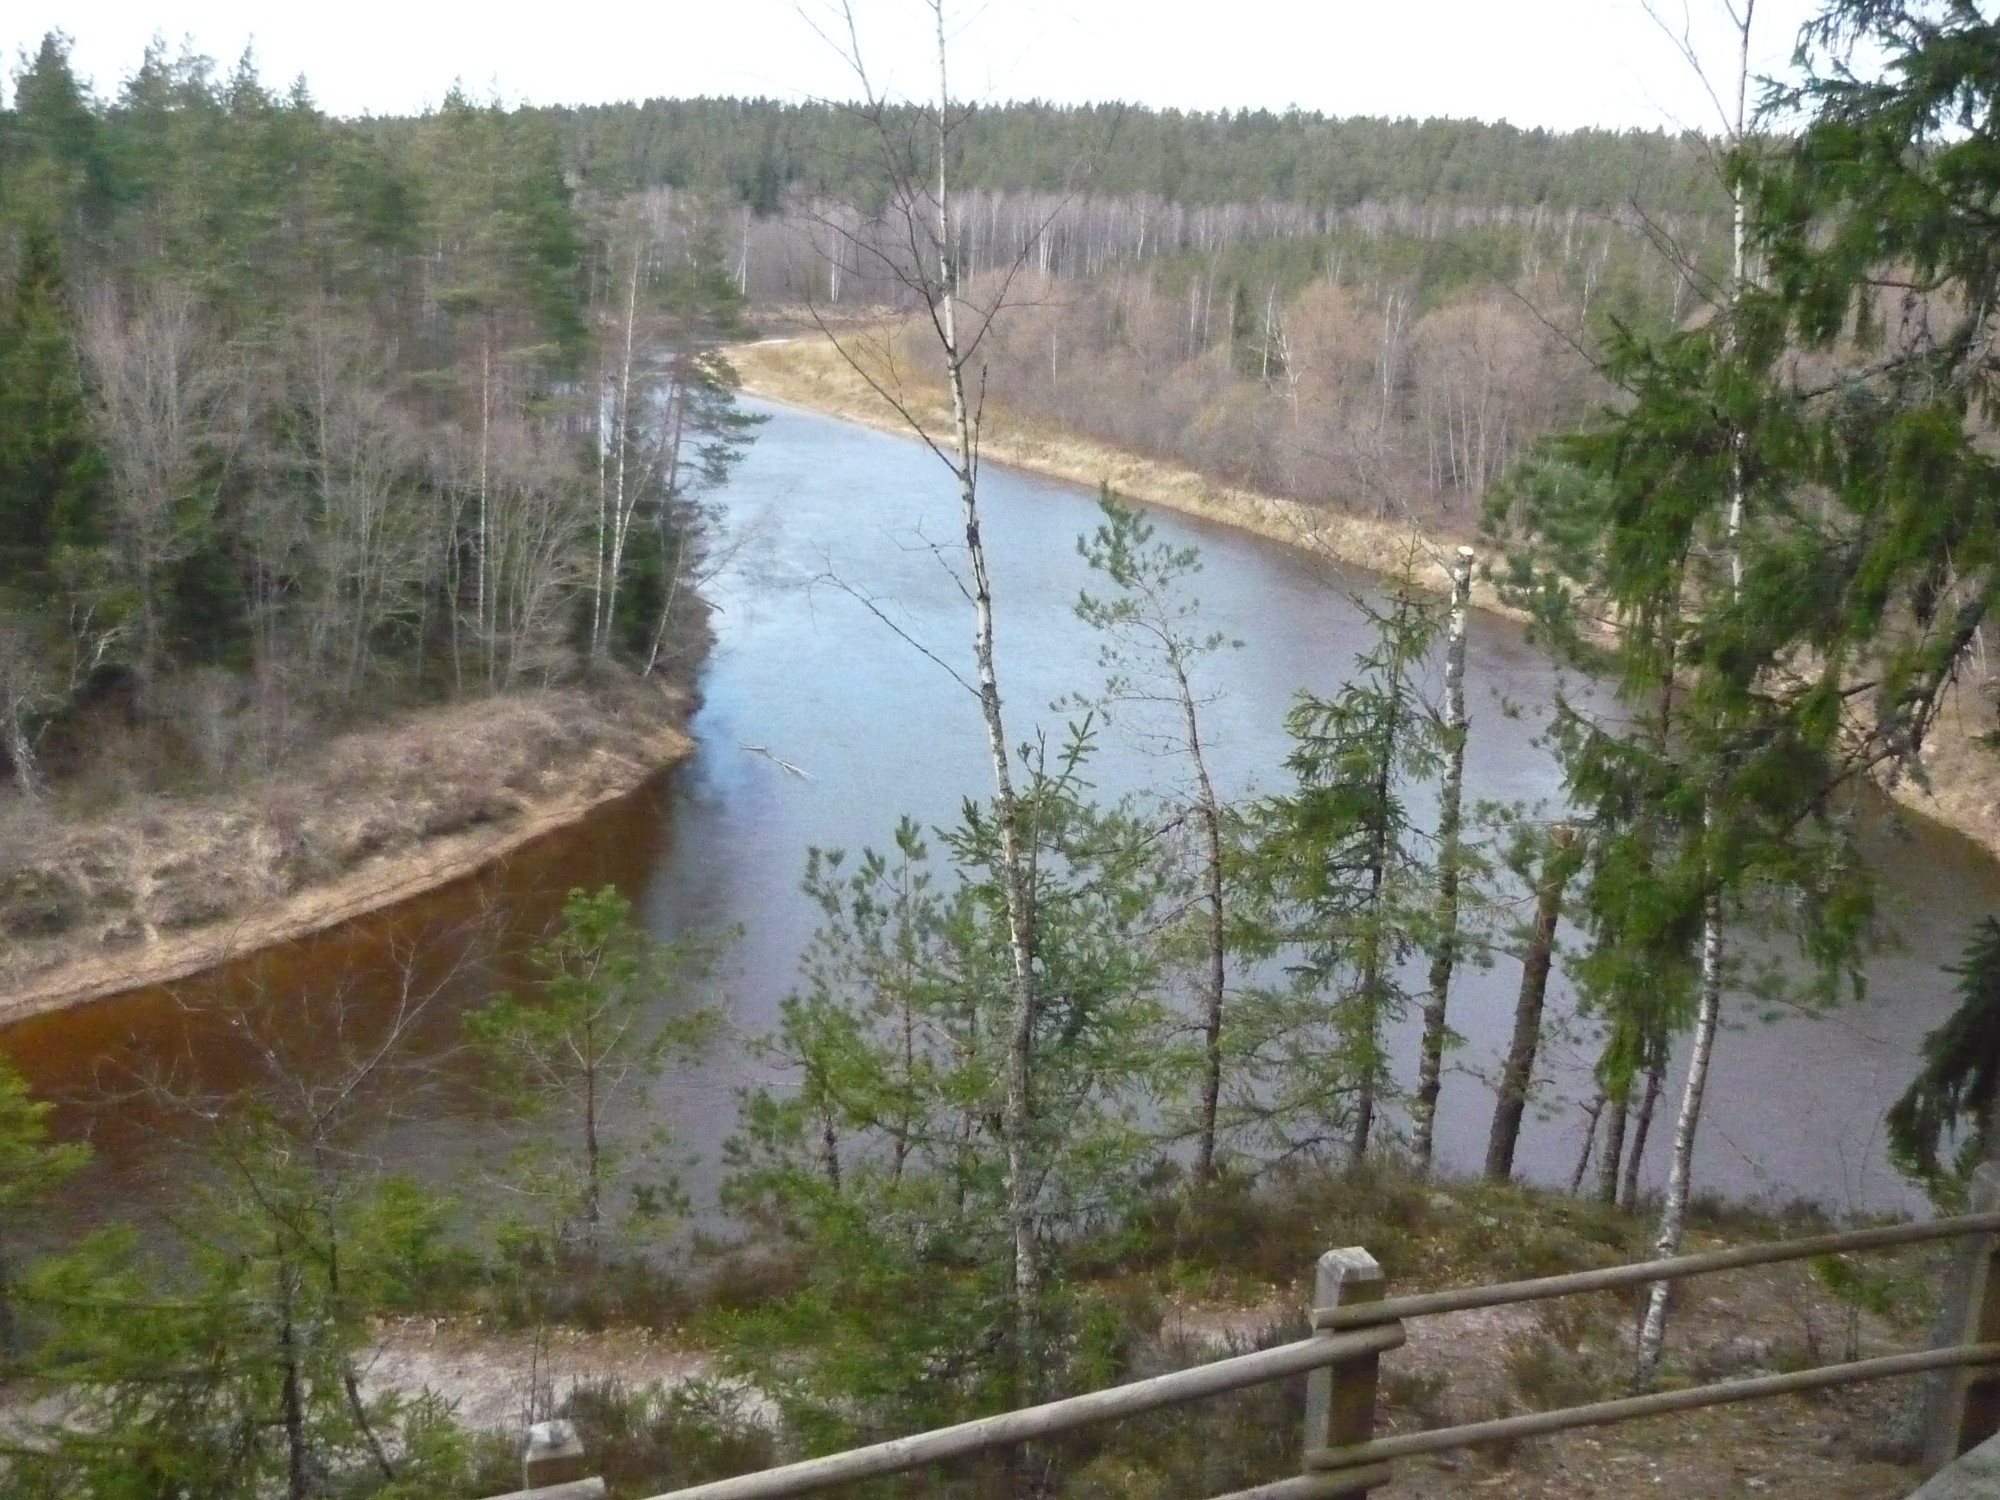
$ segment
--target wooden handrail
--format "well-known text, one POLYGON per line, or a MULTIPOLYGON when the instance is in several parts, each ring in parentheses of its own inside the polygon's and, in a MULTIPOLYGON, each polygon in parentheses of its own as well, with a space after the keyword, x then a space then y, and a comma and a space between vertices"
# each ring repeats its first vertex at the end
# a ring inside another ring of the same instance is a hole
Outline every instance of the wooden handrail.
POLYGON ((1405 1339, 1400 1325, 1308 1339, 1106 1389, 759 1472, 682 1489, 653 1500, 775 1500, 1107 1422, 1336 1365, 1401 1346, 1405 1339))
POLYGON ((1711 1406, 1921 1373, 1938 1369, 2000 1363, 2000 1342, 1886 1356, 1794 1372, 1648 1394, 1383 1438, 1345 1448, 1312 1450, 1305 1456, 1308 1468, 1334 1471, 1496 1441, 1514 1440, 1711 1406))
MULTIPOLYGON (((1944 1349, 1919 1351, 1383 1438, 1372 1438, 1379 1354, 1404 1344, 1404 1319, 1607 1290, 1738 1268, 2000 1232, 2000 1173, 1983 1168, 1974 1183, 1974 1202, 1989 1210, 1921 1223, 1847 1231, 1481 1287, 1382 1299, 1380 1268, 1363 1249, 1330 1251, 1319 1263, 1312 1320, 1317 1333, 1306 1340, 1124 1385, 652 1497, 656 1500, 777 1500, 1041 1438, 1303 1373, 1326 1370, 1308 1394, 1306 1471, 1216 1500, 1319 1500, 1323 1497, 1360 1496, 1388 1481, 1392 1459, 1705 1407, 1926 1372, 1977 1370, 2000 1365, 2000 1311, 1988 1306, 1984 1279, 1976 1284, 1964 1341, 1944 1349)), ((1960 1389, 1948 1425, 1955 1438, 1992 1431, 1983 1405, 1975 1417, 1960 1389)), ((1976 1248, 2000 1284, 2000 1266, 1990 1238, 1976 1248)), ((1955 1380, 1992 1381, 1992 1375, 1960 1375, 1955 1380)))
POLYGON ((2000 1210, 1922 1222, 1887 1226, 1726 1249, 1513 1282, 1416 1294, 1313 1310, 1312 1323, 1318 1329, 1345 1329, 1383 1324, 1403 1319, 1644 1285, 1712 1272, 1862 1250, 1872 1250, 2000 1231, 2000 1210))

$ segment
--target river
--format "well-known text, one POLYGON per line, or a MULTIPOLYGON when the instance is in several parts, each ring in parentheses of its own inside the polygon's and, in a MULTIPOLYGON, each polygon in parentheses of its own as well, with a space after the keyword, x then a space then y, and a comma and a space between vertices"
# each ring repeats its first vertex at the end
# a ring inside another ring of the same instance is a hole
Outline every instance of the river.
MULTIPOLYGON (((64 1128, 92 1133, 103 1155, 88 1191, 106 1213, 168 1172, 146 1109, 85 1101, 92 1079, 180 1069, 226 1083, 253 1069, 233 1026, 208 1018, 216 996, 313 1015, 300 1000, 350 990, 378 1008, 400 989, 399 974, 462 999, 518 974, 517 950, 570 885, 616 880, 659 935, 740 925, 744 933, 712 983, 727 1035, 711 1057, 660 1082, 652 1105, 695 1161, 687 1176, 698 1203, 709 1200, 736 1090, 755 1072, 739 1043, 772 1023, 816 914, 798 888, 806 848, 885 844, 899 815, 944 822, 989 776, 976 702, 936 661, 969 661, 970 613, 950 571, 959 524, 948 472, 920 444, 801 411, 752 403, 768 420, 717 502, 723 540, 710 586, 716 641, 702 678, 696 754, 647 792, 512 858, 501 871, 199 981, 29 1022, 0 1037, 36 1084, 64 1096, 64 1128)), ((1719 1046, 1696 1161, 1697 1190, 1738 1198, 1813 1199, 1837 1210, 1917 1210, 1922 1203, 1883 1158, 1880 1115, 1908 1079, 1921 1037, 1951 1009, 1949 962, 1979 917, 2000 909, 2000 868, 1968 841, 1920 820, 1884 814, 1871 825, 1886 925, 1900 945, 1871 960, 1869 997, 1830 1014, 1766 1020, 1739 1004, 1719 1046)), ((1226 795, 1281 777, 1283 711, 1296 690, 1334 691, 1368 633, 1355 597, 1375 597, 1379 584, 1245 534, 1164 513, 1154 517, 1161 539, 1201 547, 1203 623, 1244 643, 1212 659, 1205 733, 1226 795)), ((1099 688, 1095 637, 1070 611, 1089 574, 1074 544, 1097 520, 1093 495, 1027 474, 989 468, 983 490, 1010 732, 1017 740, 1064 721, 1053 701, 1099 688)), ((1558 790, 1553 764, 1534 742, 1558 675, 1511 622, 1477 615, 1469 637, 1469 798, 1548 802, 1558 790)), ((1510 1025, 1519 966, 1504 956, 1487 969, 1461 969, 1451 1019, 1466 1043, 1453 1054, 1439 1113, 1439 1152, 1447 1170, 1477 1168, 1491 1108, 1490 1077, 1510 1025)), ((1558 979, 1540 1104, 1523 1129, 1518 1169, 1539 1182, 1567 1182, 1580 1144, 1593 1043, 1576 1028, 1558 979)), ((461 1091, 435 1081, 385 1107, 373 1141, 383 1157, 457 1175, 495 1131, 461 1091)), ((1139 788, 1173 772, 1138 739, 1110 733, 1095 769, 1106 794, 1139 788)), ((322 1021, 292 1023, 301 1058, 326 1058, 339 1049, 322 1021)), ((1392 1038, 1404 1083, 1414 1081, 1414 1022, 1392 1038)), ((427 1027, 435 1048, 450 1034, 448 1003, 427 1027)), ((1649 1156, 1663 1170, 1665 1126, 1649 1156)))

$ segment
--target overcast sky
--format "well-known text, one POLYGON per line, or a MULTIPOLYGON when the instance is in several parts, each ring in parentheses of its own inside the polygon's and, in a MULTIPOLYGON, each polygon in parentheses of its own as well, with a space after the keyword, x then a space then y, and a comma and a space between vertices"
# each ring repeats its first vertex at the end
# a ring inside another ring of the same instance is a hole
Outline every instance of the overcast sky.
MULTIPOLYGON (((1716 128, 1718 117, 1696 78, 1637 0, 988 0, 952 1, 954 95, 972 99, 1122 100, 1186 108, 1299 107, 1335 115, 1456 116, 1565 128, 1583 125, 1716 128)), ((509 102, 574 103, 699 94, 852 98, 853 77, 811 24, 829 20, 828 0, 606 0, 591 4, 414 0, 178 0, 3 0, 0 39, 10 58, 54 28, 72 35, 76 66, 103 94, 115 90, 155 34, 229 64, 250 44, 267 83, 284 84, 303 73, 321 106, 340 114, 413 112, 435 104, 456 79, 475 95, 509 102)), ((932 90, 923 0, 855 0, 871 71, 888 92, 932 90)), ((1755 55, 1759 71, 1782 69, 1801 21, 1819 9, 1818 0, 1758 0, 1755 55)), ((1686 11, 1697 48, 1720 76, 1732 65, 1721 0, 1655 0, 1679 26, 1686 11)))

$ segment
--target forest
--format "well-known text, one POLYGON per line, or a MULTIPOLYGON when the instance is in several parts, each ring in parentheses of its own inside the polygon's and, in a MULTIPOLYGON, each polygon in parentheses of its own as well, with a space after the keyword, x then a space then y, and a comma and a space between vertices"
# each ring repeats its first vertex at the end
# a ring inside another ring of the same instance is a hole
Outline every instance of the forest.
MULTIPOLYGON (((92 100, 53 39, 21 71, 0 129, 0 599, 10 796, 46 797, 84 769, 115 721, 160 775, 202 753, 258 757, 395 705, 662 669, 701 569, 704 495, 750 438, 720 345, 752 314, 876 342, 943 404, 884 389, 943 463, 961 510, 973 657, 958 670, 993 776, 946 827, 905 820, 870 850, 812 850, 802 876, 820 919, 723 1154, 724 1245, 689 1233, 670 1142, 631 1125, 670 1067, 699 1065, 722 1019, 691 1000, 730 935, 651 936, 616 889, 573 891, 513 986, 454 1016, 412 977, 386 1013, 357 1014, 333 985, 301 998, 311 1056, 251 1009, 226 1018, 257 1064, 234 1098, 139 1080, 203 1164, 171 1245, 119 1226, 64 1239, 35 1216, 89 1156, 0 1065, 0 1389, 36 1396, 0 1417, 0 1496, 474 1495, 506 1489, 512 1454, 364 1378, 379 1319, 390 1314, 696 1331, 716 1373, 662 1391, 571 1394, 629 1495, 1104 1385, 1194 1354, 1161 1342, 1162 1301, 1251 1267, 1282 1284, 1337 1232, 1404 1270, 1530 1274, 1682 1246, 1699 1212, 1690 1161, 1727 994, 1829 1007, 1859 989, 1876 895, 1852 814, 1871 777, 1913 775, 2000 592, 2000 479, 1991 450, 2000 26, 1955 0, 1830 0, 1790 134, 1764 135, 1741 113, 1718 142, 1463 125, 871 103, 843 111, 718 100, 510 114, 456 96, 422 120, 338 122, 237 72, 150 56, 113 102, 92 100), (1200 561, 1106 491, 1074 612, 1101 640, 1103 676, 1058 738, 1017 737, 981 525, 979 424, 985 401, 1316 503, 1414 517, 1447 542, 1479 536, 1491 583, 1562 662, 1619 694, 1553 704, 1562 810, 1468 804, 1464 645, 1474 560, 1455 552, 1447 598, 1395 578, 1341 687, 1294 699, 1275 785, 1241 804, 1216 794, 1202 716, 1233 648, 1195 603, 1200 561), (391 1076, 439 1089, 417 1042, 442 1027, 516 1137, 505 1208, 449 1198, 354 1142, 391 1076), (1567 1197, 1511 1184, 1560 923, 1568 976, 1602 1039, 1590 1141, 1567 1197), (1432 1170, 1456 977, 1500 953, 1520 960, 1520 997, 1478 1181, 1432 1170), (1101 799, 1090 772, 1106 716, 1147 714, 1170 769, 1146 796, 1101 799), (1837 44, 1861 33, 1892 59, 1883 83, 1854 78, 1837 44), (1421 1021, 1416 1088, 1401 1088, 1384 1036, 1421 1021)), ((1111 1496, 1260 1482, 1294 1462, 1281 1398, 879 1485, 875 1493, 1111 1496)), ((1958 966, 1963 1002, 1887 1123, 1899 1162, 1945 1206, 1994 1147, 2000 928, 1989 921, 1958 966)), ((1546 1325, 1507 1356, 1521 1401, 1658 1387, 1693 1368, 1664 1285, 1584 1326, 1546 1325)), ((1915 1329, 1932 1293, 1909 1265, 1894 1285, 1823 1273, 1828 1298, 1915 1329)), ((1440 1394, 1416 1384, 1395 1395, 1416 1421, 1440 1394)))
POLYGON ((570 192, 553 138, 458 96, 393 143, 319 113, 304 90, 270 91, 247 63, 228 75, 155 48, 108 103, 88 97, 54 37, 23 67, 0 125, 0 720, 7 772, 20 792, 91 773, 97 756, 138 787, 276 765, 326 731, 402 706, 544 682, 600 665, 643 674, 688 646, 697 496, 742 440, 715 341, 733 327, 740 301, 704 243, 624 202, 570 192))

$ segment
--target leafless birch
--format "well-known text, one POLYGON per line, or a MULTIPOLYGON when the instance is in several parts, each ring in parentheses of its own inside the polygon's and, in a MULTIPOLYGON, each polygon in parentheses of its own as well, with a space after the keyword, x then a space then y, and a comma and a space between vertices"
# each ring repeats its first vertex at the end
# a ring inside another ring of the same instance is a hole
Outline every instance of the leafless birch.
MULTIPOLYGON (((1711 867, 1706 871, 1697 1008, 1687 1076, 1676 1121, 1655 1243, 1655 1254, 1663 1259, 1680 1253, 1691 1187, 1692 1158, 1721 1012, 1725 938, 1721 872, 1711 867)), ((1728 119, 1728 145, 1740 150, 1747 139, 1750 50, 1756 0, 1725 0, 1725 9, 1734 28, 1737 46, 1733 116, 1728 119)), ((1641 1387, 1657 1381, 1662 1357, 1670 1283, 1653 1283, 1638 1334, 1637 1375, 1641 1387)), ((1732 183, 1732 269, 1720 315, 1730 320, 1746 282, 1746 203, 1742 187, 1732 183)), ((1741 584, 1740 534, 1744 515, 1740 435, 1727 518, 1728 564, 1732 591, 1741 584)), ((1683 30, 1680 47, 1706 88, 1707 80, 1683 30)), ((1704 835, 1711 831, 1712 805, 1703 814, 1704 835)))

